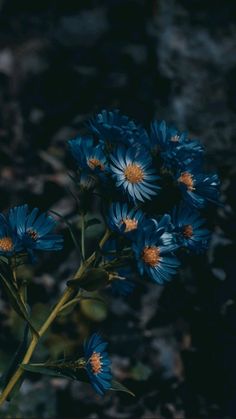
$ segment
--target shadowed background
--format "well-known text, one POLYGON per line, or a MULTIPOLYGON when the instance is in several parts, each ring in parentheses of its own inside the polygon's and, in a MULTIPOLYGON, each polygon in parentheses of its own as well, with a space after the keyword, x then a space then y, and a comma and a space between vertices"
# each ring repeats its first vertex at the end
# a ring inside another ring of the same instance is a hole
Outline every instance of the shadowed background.
MULTIPOLYGON (((124 394, 108 394, 103 400, 96 396, 89 386, 62 380, 29 375, 22 387, 21 393, 3 413, 9 417, 148 418, 176 418, 236 416, 236 326, 235 237, 236 227, 235 208, 236 202, 235 143, 236 121, 236 20, 236 3, 229 0, 218 5, 210 0, 169 0, 49 1, 1 0, 0 5, 0 205, 2 211, 13 205, 26 202, 43 210, 52 209, 66 216, 75 214, 75 204, 67 190, 71 186, 67 173, 72 164, 66 149, 66 140, 85 130, 84 123, 93 113, 104 108, 117 108, 147 126, 151 118, 165 119, 203 141, 208 153, 208 169, 218 171, 222 181, 222 201, 226 206, 217 210, 212 209, 207 215, 214 230, 211 246, 207 255, 188 259, 179 277, 164 288, 150 284, 137 290, 127 299, 109 298, 109 308, 98 306, 95 318, 90 306, 79 307, 67 318, 60 318, 37 352, 35 359, 39 361, 52 357, 79 352, 83 337, 96 328, 109 340, 115 376, 137 394, 135 400, 124 394)), ((21 273, 30 279, 29 293, 35 319, 39 322, 44 318, 49 303, 53 303, 78 264, 78 258, 65 225, 61 225, 65 239, 65 250, 59 254, 43 255, 35 267, 26 269, 21 273)), ((20 339, 23 325, 10 310, 6 296, 1 293, 0 306, 0 370, 6 366, 20 339)), ((97 231, 90 231, 91 242, 97 231)))

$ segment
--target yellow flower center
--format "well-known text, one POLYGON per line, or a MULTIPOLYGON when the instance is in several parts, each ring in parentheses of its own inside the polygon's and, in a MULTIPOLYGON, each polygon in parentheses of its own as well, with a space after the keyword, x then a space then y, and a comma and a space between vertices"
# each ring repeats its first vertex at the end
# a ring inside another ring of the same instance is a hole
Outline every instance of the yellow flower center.
POLYGON ((12 250, 13 248, 13 242, 11 238, 9 237, 4 237, 0 239, 0 250, 5 251, 3 252, 8 252, 12 250))
POLYGON ((134 219, 131 219, 127 218, 122 220, 123 224, 125 224, 125 232, 129 232, 133 230, 137 229, 137 227, 138 221, 134 219))
POLYGON ((186 185, 186 186, 189 191, 193 191, 195 189, 194 186, 193 176, 189 173, 187 172, 183 172, 178 179, 178 182, 180 182, 186 185))
POLYGON ((100 373, 102 368, 102 364, 101 359, 102 359, 100 353, 93 352, 92 356, 91 356, 89 361, 92 369, 92 371, 95 375, 96 374, 100 373))
POLYGON ((124 172, 125 177, 129 183, 138 183, 142 181, 144 177, 144 173, 141 167, 135 164, 129 164, 126 168, 124 172))
POLYGON ((191 225, 185 225, 183 229, 183 233, 184 237, 188 238, 192 237, 193 233, 193 229, 191 225))
POLYGON ((95 158, 91 158, 88 160, 88 164, 91 169, 94 170, 97 168, 101 170, 104 170, 104 165, 100 162, 101 161, 95 158))
POLYGON ((27 231, 27 233, 31 238, 32 240, 36 241, 38 237, 38 235, 36 231, 30 229, 30 230, 27 231))
POLYGON ((151 265, 149 266, 153 267, 157 266, 160 260, 160 251, 158 247, 154 246, 149 246, 151 247, 145 247, 143 250, 142 254, 142 258, 146 264, 151 265))

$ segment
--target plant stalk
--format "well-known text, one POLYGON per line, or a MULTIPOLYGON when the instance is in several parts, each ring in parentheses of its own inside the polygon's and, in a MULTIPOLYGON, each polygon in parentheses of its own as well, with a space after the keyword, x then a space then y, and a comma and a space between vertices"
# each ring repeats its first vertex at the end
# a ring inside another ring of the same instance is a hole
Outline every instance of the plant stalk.
MULTIPOLYGON (((53 322, 56 318, 62 307, 64 305, 68 302, 74 293, 74 289, 71 287, 67 287, 58 302, 52 310, 49 316, 38 331, 38 335, 34 334, 33 335, 27 351, 22 361, 22 364, 28 364, 40 339, 48 329, 53 322)), ((5 388, 0 396, 0 406, 2 405, 24 372, 24 370, 19 366, 5 388)), ((96 252, 94 252, 89 258, 82 263, 80 267, 76 273, 74 277, 79 280, 91 263, 95 260, 96 256, 96 252)), ((102 247, 110 235, 110 232, 107 230, 99 243, 99 246, 102 247)))

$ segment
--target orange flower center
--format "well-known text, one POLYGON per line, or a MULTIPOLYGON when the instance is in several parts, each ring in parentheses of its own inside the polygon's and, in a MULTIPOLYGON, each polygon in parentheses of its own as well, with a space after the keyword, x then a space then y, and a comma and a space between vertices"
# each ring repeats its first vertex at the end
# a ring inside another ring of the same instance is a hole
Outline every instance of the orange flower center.
POLYGON ((88 161, 88 163, 89 167, 93 170, 97 168, 101 170, 104 170, 104 166, 98 159, 94 158, 90 158, 88 161))
POLYGON ((195 189, 194 186, 193 176, 189 173, 187 172, 183 172, 178 179, 178 181, 186 185, 186 186, 189 191, 193 191, 195 189))
POLYGON ((0 239, 0 250, 2 250, 6 252, 11 251, 13 248, 13 242, 11 238, 9 237, 4 237, 0 239))
POLYGON ((193 233, 193 229, 191 225, 185 225, 183 229, 183 233, 184 237, 188 238, 192 237, 193 233))
POLYGON ((129 218, 125 219, 122 219, 124 225, 125 223, 125 232, 129 232, 135 229, 137 229, 137 227, 138 221, 134 219, 130 219, 129 218))
POLYGON ((180 137, 177 135, 175 135, 171 137, 170 140, 170 141, 174 142, 178 142, 180 137))
POLYGON ((92 356, 91 356, 89 361, 90 361, 91 366, 92 370, 93 373, 96 374, 100 373, 102 368, 102 364, 101 359, 102 359, 100 353, 93 352, 92 356))
POLYGON ((27 233, 31 238, 32 240, 36 241, 38 237, 38 235, 36 231, 32 230, 28 230, 27 233))
POLYGON ((133 183, 138 183, 142 181, 144 177, 144 173, 140 166, 139 166, 135 164, 129 164, 126 168, 124 172, 124 174, 128 182, 133 183))
POLYGON ((142 258, 146 264, 151 265, 149 266, 153 267, 157 266, 160 260, 160 249, 155 246, 151 246, 149 247, 145 247, 143 250, 142 254, 142 258))

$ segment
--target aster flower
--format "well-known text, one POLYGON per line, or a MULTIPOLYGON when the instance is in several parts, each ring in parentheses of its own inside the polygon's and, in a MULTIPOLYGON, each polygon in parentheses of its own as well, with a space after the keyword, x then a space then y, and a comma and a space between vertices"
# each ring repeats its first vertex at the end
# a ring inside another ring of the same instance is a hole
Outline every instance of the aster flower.
POLYGON ((111 284, 111 288, 112 294, 125 297, 132 293, 135 287, 135 283, 131 280, 124 279, 120 279, 116 278, 118 279, 114 279, 111 284))
POLYGON ((105 142, 110 144, 119 143, 123 143, 127 145, 136 144, 148 144, 148 135, 146 131, 142 126, 138 125, 132 120, 126 116, 121 114, 119 110, 109 111, 103 110, 90 120, 88 124, 91 131, 98 136, 99 140, 103 143, 105 142))
POLYGON ((121 266, 117 268, 115 268, 115 272, 111 272, 109 275, 109 278, 111 282, 110 288, 113 295, 119 296, 123 296, 125 297, 132 293, 136 285, 134 281, 134 273, 133 269, 129 266, 121 266))
POLYGON ((0 256, 4 256, 9 257, 13 255, 17 250, 20 250, 20 247, 17 242, 17 238, 12 229, 7 218, 1 213, 0 214, 0 256))
POLYGON ((164 163, 164 167, 172 169, 179 168, 184 164, 188 164, 193 160, 199 159, 200 161, 204 151, 203 147, 198 140, 194 139, 189 139, 187 133, 178 131, 176 128, 168 126, 164 120, 160 122, 155 120, 151 123, 150 142, 150 146, 151 150, 160 152, 162 158, 164 163))
POLYGON ((179 187, 182 193, 183 199, 189 204, 194 207, 198 208, 202 208, 209 202, 215 203, 219 203, 219 187, 220 183, 219 178, 217 174, 206 174, 201 172, 199 166, 193 163, 187 165, 177 172, 176 179, 179 187))
POLYGON ((108 344, 104 342, 100 335, 95 332, 90 338, 84 345, 85 358, 86 362, 86 370, 91 383, 97 393, 103 396, 105 392, 111 388, 111 382, 112 378, 111 369, 111 362, 106 351, 105 351, 108 344))
POLYGON ((86 136, 88 137, 78 137, 75 139, 68 141, 70 151, 76 162, 79 168, 83 173, 99 175, 104 175, 106 168, 106 157, 104 153, 103 149, 101 145, 95 145, 94 141, 92 137, 86 136))
POLYGON ((126 203, 121 203, 117 202, 112 204, 109 211, 108 220, 108 224, 111 230, 115 232, 129 236, 137 230, 137 228, 141 225, 144 220, 144 216, 143 212, 139 209, 135 208, 130 209, 126 203))
POLYGON ((170 218, 168 215, 164 215, 160 221, 152 220, 144 226, 144 228, 139 230, 132 245, 136 260, 138 269, 141 275, 147 274, 150 278, 159 284, 163 284, 171 279, 171 276, 175 274, 180 263, 173 253, 173 251, 177 249, 178 245, 175 240, 173 234, 167 231, 169 226, 170 218))
POLYGON ((155 184, 155 181, 159 178, 152 167, 152 160, 150 155, 146 149, 142 147, 139 148, 131 147, 127 149, 123 147, 118 147, 115 153, 110 156, 112 163, 110 167, 111 171, 116 182, 116 186, 122 189, 133 202, 140 201, 142 202, 146 199, 151 199, 152 196, 157 194, 160 187, 155 184))
POLYGON ((172 134, 172 128, 168 127, 165 121, 159 121, 155 120, 151 123, 150 134, 150 148, 153 150, 161 151, 165 151, 172 136, 174 140, 177 138, 176 135, 179 135, 174 131, 172 134))
POLYGON ((17 237, 18 241, 24 250, 28 251, 29 254, 32 255, 34 250, 43 250, 52 251, 61 250, 63 246, 63 239, 61 235, 51 233, 56 225, 56 221, 50 216, 45 213, 43 213, 38 216, 39 211, 38 208, 35 208, 30 212, 27 204, 23 205, 12 208, 9 212, 9 223, 13 232, 17 237))
POLYGON ((198 252, 207 248, 210 238, 210 234, 209 230, 204 227, 205 220, 201 218, 200 214, 195 210, 187 206, 182 202, 179 207, 175 207, 172 214, 172 221, 174 229, 173 231, 175 232, 179 241, 180 245, 194 251, 198 252))

